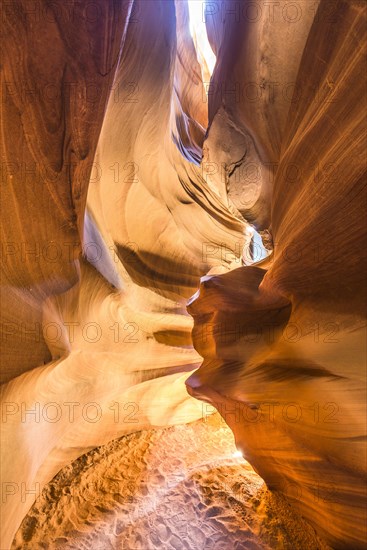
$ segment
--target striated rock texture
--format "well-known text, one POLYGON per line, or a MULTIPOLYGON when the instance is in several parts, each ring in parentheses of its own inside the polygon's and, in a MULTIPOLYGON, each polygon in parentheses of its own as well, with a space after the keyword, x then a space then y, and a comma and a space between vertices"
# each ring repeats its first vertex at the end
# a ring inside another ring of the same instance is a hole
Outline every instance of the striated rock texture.
POLYGON ((75 458, 122 435, 148 428, 188 423, 218 409, 233 431, 238 445, 269 487, 282 494, 334 549, 364 547, 365 471, 365 371, 364 358, 366 289, 363 276, 366 259, 366 232, 363 215, 365 176, 365 120, 363 116, 365 53, 365 3, 355 0, 277 2, 217 1, 202 5, 210 42, 218 60, 210 83, 206 81, 209 69, 189 31, 189 12, 186 0, 29 1, 3 2, 1 15, 4 27, 2 75, 2 270, 1 274, 2 402, 2 548, 10 548, 17 529, 44 485, 75 458), (188 306, 195 324, 186 312, 186 301, 200 288, 188 306))
POLYGON ((191 342, 192 320, 185 310, 186 300, 197 288, 200 277, 214 266, 242 265, 242 245, 251 241, 252 230, 243 218, 237 216, 206 186, 199 163, 207 119, 207 103, 203 101, 203 86, 188 23, 187 4, 169 2, 68 2, 47 3, 10 2, 2 5, 5 32, 2 88, 3 192, 2 331, 4 350, 2 366, 2 548, 9 548, 15 531, 43 486, 65 465, 95 446, 138 429, 189 422, 202 416, 202 405, 186 393, 185 379, 201 362, 191 342), (89 182, 88 212, 85 207, 89 182))
POLYGON ((125 10, 115 9, 113 3, 100 1, 95 2, 96 13, 89 13, 84 3, 72 2, 66 7, 62 2, 38 2, 32 5, 26 1, 2 3, 2 18, 4 29, 2 75, 2 201, 4 215, 1 226, 3 247, 2 280, 3 363, 0 380, 6 381, 25 371, 50 360, 51 356, 39 327, 42 320, 42 301, 51 295, 63 293, 78 281, 77 263, 81 253, 81 235, 88 184, 102 121, 121 50, 131 5, 125 3, 125 10))
POLYGON ((282 134, 271 202, 271 218, 274 252, 266 267, 243 267, 222 275, 202 278, 199 292, 188 309, 195 319, 193 335, 195 347, 204 358, 202 366, 187 382, 190 393, 215 405, 233 430, 238 445, 269 487, 283 492, 304 517, 308 519, 334 548, 363 548, 366 540, 366 408, 365 350, 366 336, 366 288, 363 272, 366 266, 366 240, 365 209, 366 169, 365 160, 366 130, 362 99, 366 91, 362 76, 365 65, 365 4, 343 1, 334 3, 332 16, 327 2, 322 2, 310 30, 300 63, 293 98, 282 134))
POLYGON ((209 39, 218 57, 212 79, 208 87, 210 131, 204 145, 205 159, 211 159, 223 165, 225 178, 218 171, 211 176, 212 169, 208 168, 209 174, 216 184, 221 195, 229 201, 259 230, 268 229, 271 223, 271 199, 275 173, 279 160, 286 123, 293 97, 293 91, 305 43, 319 3, 302 0, 292 4, 284 1, 275 4, 262 0, 258 2, 223 1, 208 5, 206 19, 209 39))

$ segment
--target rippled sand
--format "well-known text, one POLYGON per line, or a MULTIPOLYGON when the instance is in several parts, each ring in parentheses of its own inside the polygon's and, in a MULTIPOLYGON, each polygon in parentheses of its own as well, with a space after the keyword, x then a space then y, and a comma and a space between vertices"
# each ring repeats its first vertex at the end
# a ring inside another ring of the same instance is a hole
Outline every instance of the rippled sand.
POLYGON ((144 431, 125 436, 104 446, 94 449, 63 469, 46 487, 18 530, 12 546, 12 550, 46 548, 64 549, 123 550, 206 550, 275 549, 304 550, 327 549, 305 522, 295 517, 288 505, 267 490, 262 480, 236 450, 232 434, 216 414, 207 420, 165 429, 144 431))

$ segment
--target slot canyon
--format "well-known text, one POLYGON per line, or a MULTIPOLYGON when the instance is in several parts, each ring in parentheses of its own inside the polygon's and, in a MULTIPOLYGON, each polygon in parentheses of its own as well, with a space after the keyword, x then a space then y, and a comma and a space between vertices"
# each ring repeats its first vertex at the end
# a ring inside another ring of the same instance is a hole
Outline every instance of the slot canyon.
POLYGON ((2 0, 1 5, 2 44, 1 67, 1 550, 73 549, 110 550, 360 550, 367 547, 366 428, 366 227, 366 54, 366 0, 2 0))

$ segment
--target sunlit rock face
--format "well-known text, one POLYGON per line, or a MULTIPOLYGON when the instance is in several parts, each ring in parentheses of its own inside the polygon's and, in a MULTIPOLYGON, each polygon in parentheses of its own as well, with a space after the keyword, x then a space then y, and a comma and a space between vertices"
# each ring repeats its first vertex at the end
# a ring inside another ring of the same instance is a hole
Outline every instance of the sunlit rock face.
POLYGON ((2 121, 3 213, 2 310, 2 465, 2 548, 9 548, 16 531, 41 488, 67 464, 90 449, 133 431, 191 422, 216 407, 233 430, 238 445, 272 490, 279 490, 334 548, 363 547, 365 401, 363 361, 365 290, 363 282, 366 242, 363 212, 363 32, 364 4, 356 1, 286 2, 211 2, 201 8, 217 63, 209 86, 210 64, 203 42, 190 34, 189 8, 184 0, 67 2, 37 2, 32 12, 27 1, 3 4, 4 43, 2 121))
MULTIPOLYGON (((307 518, 334 548, 361 548, 365 546, 366 468, 365 440, 366 434, 365 334, 366 288, 362 273, 366 267, 365 186, 365 129, 361 99, 365 92, 361 76, 364 64, 363 24, 366 7, 360 3, 335 2, 332 18, 327 3, 322 2, 310 30, 300 61, 293 100, 287 116, 270 142, 279 155, 271 201, 271 221, 274 251, 266 266, 240 268, 227 274, 202 279, 199 293, 188 309, 195 319, 193 336, 195 347, 204 358, 203 366, 187 381, 190 393, 215 405, 233 430, 239 447, 270 487, 283 492, 303 516, 307 518)), ((270 123, 266 119, 266 129, 270 132, 270 123)))
POLYGON ((80 231, 83 225, 85 203, 89 177, 105 109, 113 79, 130 8, 115 11, 109 3, 97 2, 96 6, 100 13, 99 22, 90 14, 88 18, 82 5, 73 5, 70 12, 59 2, 50 7, 43 1, 32 7, 25 1, 2 4, 4 32, 4 57, 2 65, 2 188, 3 209, 7 216, 2 218, 2 236, 4 259, 2 266, 2 279, 3 365, 0 380, 6 381, 25 371, 50 360, 51 356, 41 330, 43 300, 51 295, 64 292, 78 281, 77 264, 81 251, 80 231), (108 42, 105 33, 99 26, 100 21, 110 26, 108 42))
POLYGON ((208 86, 210 131, 204 145, 204 158, 208 163, 203 165, 217 186, 222 197, 232 204, 259 230, 268 230, 271 223, 271 201, 274 176, 279 160, 286 122, 291 104, 295 82, 306 40, 319 3, 302 0, 292 4, 285 1, 274 4, 263 0, 259 2, 244 2, 228 1, 208 3, 206 14, 209 40, 218 57, 212 80, 208 86), (213 170, 209 161, 218 162, 223 170, 213 170))
POLYGON ((4 354, 2 374, 2 450, 2 548, 8 548, 16 530, 41 488, 65 465, 83 453, 118 436, 152 426, 165 426, 200 419, 203 405, 186 392, 185 379, 202 361, 191 342, 192 319, 186 312, 186 299, 196 291, 200 277, 213 267, 228 270, 231 265, 241 265, 243 245, 251 241, 252 230, 244 219, 236 216, 206 184, 199 165, 208 116, 201 73, 190 32, 187 4, 169 2, 97 2, 91 6, 80 3, 68 5, 62 2, 38 3, 33 14, 26 1, 4 7, 5 46, 2 112, 4 204, 3 234, 2 331, 4 354))

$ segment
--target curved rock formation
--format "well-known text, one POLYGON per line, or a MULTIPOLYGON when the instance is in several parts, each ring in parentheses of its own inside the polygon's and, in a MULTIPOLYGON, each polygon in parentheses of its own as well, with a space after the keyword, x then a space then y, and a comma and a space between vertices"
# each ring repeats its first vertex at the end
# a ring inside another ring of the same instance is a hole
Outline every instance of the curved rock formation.
POLYGON ((4 180, 3 206, 9 217, 3 223, 2 339, 4 344, 2 403, 3 480, 2 547, 8 547, 15 531, 43 485, 66 464, 90 448, 125 433, 148 427, 188 422, 202 416, 202 405, 188 395, 183 381, 201 361, 191 344, 192 321, 185 311, 185 299, 196 290, 199 277, 214 265, 241 264, 242 248, 232 241, 235 233, 242 244, 246 241, 245 220, 237 219, 205 184, 197 163, 207 121, 207 106, 197 100, 202 93, 199 67, 188 28, 187 9, 171 2, 99 2, 92 6, 81 3, 66 6, 63 2, 36 4, 33 13, 26 2, 4 6, 3 18, 6 32, 3 89, 4 180), (83 220, 89 178, 89 212, 83 220), (48 63, 41 61, 50 48, 48 63), (15 49, 16 35, 22 36, 15 49))
POLYGON ((189 32, 189 10, 186 0, 98 0, 94 2, 24 1, 3 3, 4 59, 2 66, 2 197, 3 203, 2 320, 2 548, 9 548, 20 524, 42 487, 76 457, 121 435, 149 428, 190 422, 215 409, 192 398, 197 397, 214 405, 232 428, 239 446, 270 488, 282 493, 334 548, 363 547, 365 412, 363 349, 366 299, 363 278, 366 237, 363 216, 365 126, 363 116, 365 41, 365 4, 356 0, 269 2, 214 1, 202 6, 209 40, 218 61, 210 82, 204 53, 189 32))
POLYGON ((204 146, 206 157, 220 163, 223 169, 212 176, 220 190, 221 195, 231 201, 244 217, 260 230, 269 228, 271 221, 270 210, 274 176, 279 160, 287 118, 292 101, 292 94, 306 40, 319 3, 302 0, 292 5, 284 1, 274 4, 263 0, 259 2, 222 1, 207 5, 206 18, 209 39, 218 56, 215 70, 209 86, 209 115, 210 131, 204 146))
POLYGON ((282 491, 334 548, 363 548, 366 540, 366 446, 366 385, 365 381, 366 289, 363 272, 366 265, 366 228, 364 215, 366 180, 365 156, 366 130, 361 99, 366 93, 361 76, 365 62, 365 45, 362 41, 366 8, 359 3, 336 2, 332 18, 328 4, 322 2, 309 33, 301 61, 292 102, 283 134, 279 165, 276 171, 271 204, 274 253, 267 267, 244 267, 229 273, 202 279, 199 293, 188 309, 196 321, 193 334, 195 346, 204 359, 203 366, 187 381, 190 393, 215 405, 233 430, 239 447, 270 487, 282 491))

